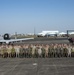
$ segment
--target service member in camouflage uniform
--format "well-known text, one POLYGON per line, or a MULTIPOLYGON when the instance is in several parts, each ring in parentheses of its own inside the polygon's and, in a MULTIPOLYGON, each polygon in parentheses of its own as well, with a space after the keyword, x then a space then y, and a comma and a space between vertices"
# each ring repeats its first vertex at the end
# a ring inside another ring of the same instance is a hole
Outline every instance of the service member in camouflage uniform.
POLYGON ((3 46, 3 50, 2 48, 3 52, 3 58, 7 58, 8 54, 7 55, 7 50, 6 46, 3 46))
POLYGON ((33 59, 35 56, 35 52, 36 46, 34 45, 32 45, 32 55, 33 59))
POLYGON ((9 45, 8 44, 7 49, 8 56, 10 59, 11 55, 11 51, 12 47, 9 45))
POLYGON ((72 46, 71 56, 74 57, 74 46, 72 46))
POLYGON ((45 45, 45 57, 48 57, 48 47, 49 49, 48 45, 45 45))
POLYGON ((43 46, 41 50, 42 50, 42 57, 45 58, 45 48, 43 46))
POLYGON ((40 46, 38 49, 38 57, 42 57, 42 51, 40 46))
POLYGON ((16 58, 19 57, 20 46, 18 45, 15 46, 16 58))
POLYGON ((19 57, 22 58, 24 57, 23 50, 23 46, 20 46, 19 53, 19 57))
POLYGON ((11 51, 11 56, 13 59, 16 55, 15 49, 13 45, 11 51))
POLYGON ((64 58, 65 57, 67 57, 68 53, 67 55, 68 52, 66 51, 68 51, 66 46, 64 46, 63 51, 64 58))
POLYGON ((52 57, 52 49, 51 45, 49 45, 48 52, 48 57, 52 57))
POLYGON ((0 57, 2 57, 1 52, 2 47, 0 45, 0 57))
POLYGON ((68 57, 71 57, 72 48, 70 44, 67 48, 68 52, 68 57))

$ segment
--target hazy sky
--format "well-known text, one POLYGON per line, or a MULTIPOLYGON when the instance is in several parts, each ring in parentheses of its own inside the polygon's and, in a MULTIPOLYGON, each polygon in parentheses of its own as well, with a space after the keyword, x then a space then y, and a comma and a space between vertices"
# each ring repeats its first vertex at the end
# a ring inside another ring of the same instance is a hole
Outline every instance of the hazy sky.
POLYGON ((3 34, 7 32, 12 34, 16 32, 19 33, 33 33, 34 31, 34 27, 36 31, 36 33, 43 31, 41 30, 53 30, 66 31, 68 29, 74 29, 74 0, 0 0, 0 34, 3 34))

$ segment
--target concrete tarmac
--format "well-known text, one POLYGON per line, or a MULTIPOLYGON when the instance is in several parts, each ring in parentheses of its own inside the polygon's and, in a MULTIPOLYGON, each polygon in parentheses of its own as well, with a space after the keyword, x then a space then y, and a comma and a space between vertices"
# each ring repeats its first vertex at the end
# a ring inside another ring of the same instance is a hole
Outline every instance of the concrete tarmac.
POLYGON ((0 75, 74 75, 74 58, 0 58, 0 75))
MULTIPOLYGON (((0 58, 0 75, 74 75, 74 58, 0 58)), ((58 43, 65 43, 69 44, 69 41, 66 39, 53 39, 55 40, 49 39, 51 40, 47 39, 48 40, 40 39, 36 39, 34 40, 30 40, 22 42, 25 44, 43 44, 58 43)), ((21 41, 20 44, 22 44, 21 41)))
POLYGON ((60 43, 58 44, 64 43, 69 44, 69 42, 67 38, 35 38, 31 40, 26 40, 22 42, 16 43, 13 44, 47 44, 56 43, 60 43))

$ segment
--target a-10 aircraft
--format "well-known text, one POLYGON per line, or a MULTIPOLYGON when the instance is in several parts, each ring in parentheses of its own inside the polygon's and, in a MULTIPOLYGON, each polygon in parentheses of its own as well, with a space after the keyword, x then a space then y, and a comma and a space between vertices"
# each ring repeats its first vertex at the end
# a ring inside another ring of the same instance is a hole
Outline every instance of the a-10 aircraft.
POLYGON ((4 33, 3 39, 0 40, 1 45, 3 43, 10 44, 8 43, 18 42, 22 42, 26 40, 30 40, 35 38, 28 38, 16 39, 11 39, 8 33, 6 33, 5 35, 4 33))

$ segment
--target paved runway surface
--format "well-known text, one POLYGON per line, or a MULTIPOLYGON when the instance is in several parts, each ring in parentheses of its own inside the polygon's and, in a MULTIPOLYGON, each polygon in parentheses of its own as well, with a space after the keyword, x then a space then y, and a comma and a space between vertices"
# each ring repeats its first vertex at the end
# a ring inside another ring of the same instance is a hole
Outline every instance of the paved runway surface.
POLYGON ((67 38, 36 38, 32 40, 25 40, 24 42, 16 43, 17 44, 45 44, 58 43, 64 43, 68 44, 69 42, 67 38))
POLYGON ((74 58, 0 58, 0 75, 74 75, 74 58))

